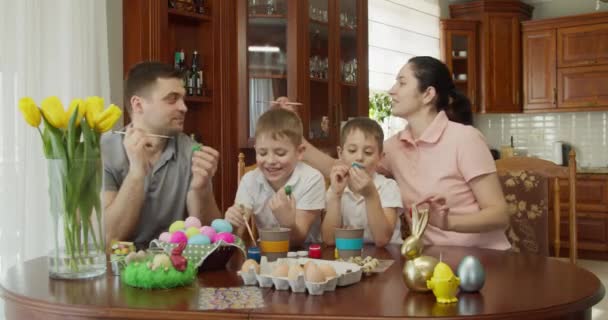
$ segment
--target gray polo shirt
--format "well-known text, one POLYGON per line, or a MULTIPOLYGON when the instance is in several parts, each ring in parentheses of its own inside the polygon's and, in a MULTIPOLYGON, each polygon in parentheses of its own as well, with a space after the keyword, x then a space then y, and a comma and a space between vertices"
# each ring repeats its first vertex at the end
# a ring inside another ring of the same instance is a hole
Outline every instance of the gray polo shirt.
MULTIPOLYGON (((122 241, 133 241, 138 248, 147 248, 150 241, 158 237, 161 232, 167 231, 171 223, 177 220, 183 220, 187 215, 186 199, 191 179, 191 164, 193 139, 182 133, 169 140, 162 154, 152 170, 145 178, 144 190, 145 196, 138 223, 131 239, 116 239, 122 241)), ((101 146, 104 171, 103 185, 105 191, 118 191, 126 177, 129 169, 129 162, 123 144, 124 135, 110 133, 103 136, 101 140, 101 146)))

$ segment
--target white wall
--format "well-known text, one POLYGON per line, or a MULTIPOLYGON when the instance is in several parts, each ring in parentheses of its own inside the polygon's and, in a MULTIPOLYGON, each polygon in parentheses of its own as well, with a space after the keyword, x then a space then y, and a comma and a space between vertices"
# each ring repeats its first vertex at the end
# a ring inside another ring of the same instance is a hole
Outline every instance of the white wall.
MULTIPOLYGON (((110 95, 112 103, 122 107, 124 105, 123 92, 123 35, 122 0, 106 0, 107 6, 108 28, 108 40, 110 75, 109 73, 110 83, 110 95)), ((117 122, 122 124, 122 121, 117 122)))
MULTIPOLYGON (((426 55, 439 58, 439 18, 440 10, 439 3, 445 0, 368 0, 369 43, 369 88, 371 92, 387 91, 392 86, 401 67, 413 56, 426 55)), ((390 117, 387 123, 383 125, 386 139, 404 127, 407 122, 398 118, 390 117)))
POLYGON ((439 57, 439 0, 368 0, 369 22, 369 81, 370 91, 386 91, 391 87, 399 70, 412 56, 423 55, 439 57))

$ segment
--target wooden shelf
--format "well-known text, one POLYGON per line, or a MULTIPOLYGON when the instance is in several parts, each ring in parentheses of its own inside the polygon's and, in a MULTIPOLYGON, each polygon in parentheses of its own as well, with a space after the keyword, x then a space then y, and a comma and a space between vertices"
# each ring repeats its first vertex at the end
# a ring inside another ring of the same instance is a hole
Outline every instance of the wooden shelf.
POLYGON ((319 25, 328 26, 328 22, 320 21, 321 20, 309 19, 310 23, 318 24, 319 25))
POLYGON ((356 33, 357 29, 355 28, 345 27, 341 26, 340 29, 342 31, 347 32, 356 33))
POLYGON ((355 82, 348 82, 342 81, 341 84, 342 86, 355 88, 359 85, 355 82))
POLYGON ((455 61, 466 61, 468 57, 454 56, 452 56, 452 60, 455 61))
POLYGON ((211 17, 207 14, 199 14, 197 13, 180 10, 179 9, 169 8, 168 11, 169 16, 180 17, 189 19, 194 20, 203 21, 201 22, 207 21, 211 21, 211 17))
POLYGON ((249 76, 249 78, 253 78, 270 79, 285 79, 288 77, 284 74, 268 74, 254 73, 250 73, 249 76))
POLYGON ((324 83, 328 83, 328 79, 317 78, 315 77, 310 77, 310 81, 324 83))
POLYGON ((453 80, 454 84, 466 84, 467 82, 467 80, 453 80))
POLYGON ((249 19, 285 19, 287 18, 286 15, 280 14, 267 15, 265 14, 251 14, 247 17, 249 17, 249 19))
POLYGON ((184 99, 185 102, 200 103, 210 103, 212 102, 212 98, 208 96, 185 96, 184 99))

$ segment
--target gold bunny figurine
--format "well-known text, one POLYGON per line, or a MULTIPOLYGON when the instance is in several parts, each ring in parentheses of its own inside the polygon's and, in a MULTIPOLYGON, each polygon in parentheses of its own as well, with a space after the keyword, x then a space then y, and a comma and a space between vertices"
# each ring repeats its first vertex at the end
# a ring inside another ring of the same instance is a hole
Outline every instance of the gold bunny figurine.
POLYGON ((423 248, 422 235, 425 230, 428 223, 428 209, 422 210, 418 210, 415 205, 412 208, 412 235, 405 239, 401 247, 401 255, 407 260, 404 266, 403 271, 406 286, 412 291, 423 292, 427 292, 430 290, 427 286, 427 280, 431 279, 434 270, 439 261, 435 258, 430 256, 422 256, 423 248))

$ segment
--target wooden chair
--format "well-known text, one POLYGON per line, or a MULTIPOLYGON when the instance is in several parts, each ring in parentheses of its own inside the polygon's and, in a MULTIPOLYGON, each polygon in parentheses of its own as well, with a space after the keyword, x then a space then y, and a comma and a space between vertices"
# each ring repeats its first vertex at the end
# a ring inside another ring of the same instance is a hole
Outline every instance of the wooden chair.
MULTIPOLYGON (((576 210, 576 155, 573 149, 569 154, 569 160, 568 167, 561 166, 549 161, 536 158, 524 157, 513 157, 497 160, 496 165, 498 173, 502 177, 510 173, 520 171, 532 172, 546 178, 549 183, 553 182, 553 205, 554 227, 554 241, 555 255, 558 256, 561 248, 560 237, 560 213, 561 209, 560 198, 560 191, 559 178, 568 179, 569 185, 569 209, 568 213, 569 223, 569 249, 570 261, 575 264, 577 260, 577 239, 576 210)), ((503 184, 503 188, 510 187, 503 184)), ((503 182, 506 180, 501 178, 503 182)))
MULTIPOLYGON (((253 164, 248 166, 246 166, 245 161, 245 156, 243 153, 239 153, 238 157, 237 172, 237 187, 240 182, 243 176, 248 172, 253 170, 257 168, 257 164, 253 164)), ((255 239, 258 239, 258 233, 255 222, 255 218, 252 214, 249 221, 249 224, 252 230, 253 235, 255 239)), ((253 245, 253 243, 250 244, 253 245)))

